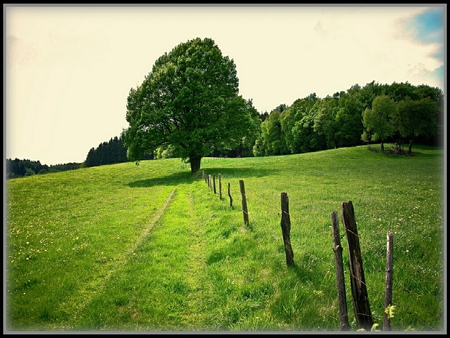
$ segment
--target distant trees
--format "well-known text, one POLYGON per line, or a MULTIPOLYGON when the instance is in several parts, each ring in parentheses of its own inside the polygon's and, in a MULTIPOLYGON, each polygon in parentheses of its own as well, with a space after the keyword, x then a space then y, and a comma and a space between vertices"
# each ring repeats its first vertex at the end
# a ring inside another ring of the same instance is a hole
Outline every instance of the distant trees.
POLYGON ((409 139, 408 153, 411 154, 412 150, 412 146, 416 138, 420 136, 434 136, 437 132, 436 128, 438 123, 437 116, 438 116, 439 108, 437 102, 433 101, 430 97, 422 98, 416 101, 412 100, 408 95, 406 98, 398 103, 398 108, 394 123, 402 138, 409 139))
POLYGON ((385 142, 409 140, 409 153, 413 143, 419 142, 431 144, 441 143, 444 127, 444 97, 441 89, 430 87, 426 85, 414 86, 408 83, 379 84, 373 81, 362 87, 357 84, 345 91, 337 92, 331 96, 319 99, 314 93, 302 99, 298 99, 290 106, 280 105, 267 116, 260 115, 262 121, 260 136, 256 139, 253 149, 253 156, 281 155, 329 149, 336 147, 361 145, 365 142, 374 142, 381 141, 382 150, 385 142))
MULTIPOLYGON (((424 85, 414 86, 408 83, 379 84, 373 81, 362 87, 357 84, 345 91, 336 92, 331 96, 320 98, 314 93, 304 98, 296 100, 291 106, 280 104, 269 113, 258 113, 251 100, 246 100, 231 93, 233 103, 228 109, 238 109, 231 114, 222 114, 214 104, 202 105, 203 109, 210 109, 214 113, 206 114, 194 107, 192 111, 181 104, 155 100, 162 108, 149 115, 142 105, 148 104, 142 91, 149 91, 147 82, 137 89, 132 89, 128 98, 129 114, 135 132, 133 141, 135 155, 143 151, 140 160, 186 156, 187 152, 183 152, 170 141, 194 145, 201 148, 201 156, 264 156, 300 153, 380 141, 382 151, 385 142, 406 140, 409 144, 408 153, 412 153, 412 147, 414 143, 442 144, 444 132, 444 95, 441 89, 424 85), (149 123, 148 127, 160 129, 148 138, 149 129, 137 122, 149 123), (175 134, 161 142, 158 137, 169 131, 175 134), (232 138, 232 142, 221 139, 219 133, 223 133, 232 138), (191 126, 189 130, 180 131, 181 125, 191 126), (170 113, 168 121, 165 113, 170 113), (231 127, 239 131, 235 134, 231 127)), ((47 166, 38 161, 6 159, 6 178, 19 177, 129 161, 127 154, 130 150, 125 145, 123 134, 89 150, 84 163, 70 163, 47 166)), ((221 58, 212 43, 203 41, 207 46, 195 46, 191 52, 197 51, 200 64, 210 57, 212 62, 221 58), (212 57, 208 53, 218 54, 212 57)), ((188 80, 187 74, 197 79, 206 68, 195 69, 184 64, 186 60, 181 63, 185 73, 177 81, 188 80)), ((229 75, 235 89, 234 67, 229 65, 216 68, 229 75)), ((163 93, 164 85, 171 86, 170 77, 163 78, 169 82, 160 82, 154 93, 163 93)), ((169 71, 170 61, 166 70, 163 66, 167 60, 163 57, 158 62, 157 72, 169 71)), ((196 98, 198 104, 213 97, 207 92, 196 98)), ((179 100, 189 102, 194 97, 182 94, 179 100)), ((211 81, 206 76, 203 81, 211 81)), ((126 134, 132 136, 130 129, 126 134)))
POLYGON ((98 166, 102 165, 118 163, 127 162, 128 160, 126 155, 127 151, 126 147, 124 146, 122 138, 116 136, 108 141, 110 142, 103 142, 99 144, 97 148, 91 148, 88 153, 84 165, 86 167, 98 166))
POLYGON ((32 161, 28 159, 22 159, 15 158, 14 160, 10 159, 6 159, 6 178, 16 178, 38 174, 40 175, 53 172, 57 172, 61 171, 72 170, 80 168, 82 164, 73 162, 73 163, 60 164, 56 165, 43 165, 38 161, 32 161))
POLYGON ((18 177, 29 176, 37 174, 41 174, 45 173, 49 171, 49 167, 47 165, 43 165, 38 161, 33 161, 26 159, 22 160, 15 158, 14 160, 10 159, 6 159, 6 178, 13 178, 18 177))
POLYGON ((25 162, 26 161, 31 162, 28 160, 20 160, 17 158, 13 160, 9 159, 6 159, 6 178, 22 177, 25 176, 26 171, 25 162))

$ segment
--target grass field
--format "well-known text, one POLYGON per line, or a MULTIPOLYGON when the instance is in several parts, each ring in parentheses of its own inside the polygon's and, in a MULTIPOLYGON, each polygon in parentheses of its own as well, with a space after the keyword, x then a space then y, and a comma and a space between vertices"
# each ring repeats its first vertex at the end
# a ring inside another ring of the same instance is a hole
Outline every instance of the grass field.
MULTIPOLYGON (((413 148, 414 156, 392 156, 370 151, 365 146, 286 156, 218 159, 204 158, 201 165, 205 173, 222 177, 223 198, 211 191, 199 175, 192 177, 188 168, 178 159, 169 159, 95 167, 8 180, 6 184, 6 251, 4 257, 6 272, 6 331, 338 331, 339 316, 330 213, 337 210, 340 218, 342 202, 352 201, 358 228, 365 276, 373 321, 383 326, 387 231, 394 231, 393 330, 439 331, 443 329, 445 312, 444 283, 445 256, 444 233, 444 154, 442 149, 420 146, 413 148), (287 268, 280 224, 280 192, 287 192, 289 199, 294 266, 287 268), (238 181, 244 179, 250 224, 244 225, 238 181), (234 206, 230 207, 226 188, 229 182, 234 206)), ((346 239, 342 239, 348 312, 352 331, 358 330, 352 306, 346 239)), ((345 231, 340 219, 341 235, 345 231)))

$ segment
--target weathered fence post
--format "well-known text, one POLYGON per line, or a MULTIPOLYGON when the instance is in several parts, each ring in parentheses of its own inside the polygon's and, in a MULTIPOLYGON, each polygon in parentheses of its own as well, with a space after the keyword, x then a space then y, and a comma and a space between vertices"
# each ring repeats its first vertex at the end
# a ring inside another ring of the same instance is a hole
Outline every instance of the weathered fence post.
POLYGON ((208 176, 208 185, 210 190, 212 190, 212 177, 210 173, 208 176))
POLYGON ((282 213, 281 218, 281 225, 283 237, 285 251, 286 257, 286 263, 288 267, 294 264, 294 255, 291 244, 290 239, 290 233, 291 227, 289 211, 289 205, 288 196, 286 192, 281 192, 281 209, 282 213))
POLYGON ((350 277, 353 301, 353 306, 358 327, 359 328, 363 328, 367 331, 371 331, 373 323, 368 296, 365 280, 359 240, 354 213, 354 209, 351 201, 342 203, 342 217, 346 232, 348 244, 349 259, 350 277))
POLYGON ((331 215, 331 219, 333 234, 333 248, 335 259, 336 281, 338 297, 339 306, 340 322, 340 331, 347 331, 350 329, 350 325, 348 321, 348 317, 346 297, 344 275, 343 263, 342 256, 342 251, 343 251, 340 240, 339 224, 338 219, 337 212, 333 211, 331 215))
POLYGON ((222 184, 221 179, 221 175, 219 172, 218 176, 219 190, 219 199, 222 200, 222 184))
POLYGON ((215 195, 216 193, 216 176, 214 173, 213 178, 213 191, 215 195))
POLYGON ((393 232, 389 231, 387 235, 387 252, 386 275, 386 280, 385 299, 384 306, 385 310, 383 314, 383 331, 391 331, 391 322, 389 314, 389 310, 387 310, 392 304, 392 286, 393 264, 393 232))
POLYGON ((228 194, 230 201, 230 206, 232 209, 232 204, 233 200, 231 194, 230 187, 230 183, 228 183, 228 194))
POLYGON ((240 190, 242 198, 242 208, 243 212, 244 224, 249 225, 249 219, 247 207, 247 203, 246 198, 244 181, 243 180, 239 180, 240 190))

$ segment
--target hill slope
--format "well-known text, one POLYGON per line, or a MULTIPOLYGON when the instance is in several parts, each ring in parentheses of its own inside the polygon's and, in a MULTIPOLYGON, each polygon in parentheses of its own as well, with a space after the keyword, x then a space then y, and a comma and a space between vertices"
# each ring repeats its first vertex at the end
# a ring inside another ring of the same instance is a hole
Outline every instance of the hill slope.
MULTIPOLYGON (((353 201, 373 320, 383 326, 386 233, 394 230, 394 272, 393 301, 397 312, 392 320, 394 330, 403 330, 410 326, 418 330, 430 331, 441 330, 443 323, 443 207, 444 199, 442 150, 418 146, 414 157, 396 157, 368 151, 366 146, 287 156, 229 159, 203 158, 202 167, 206 174, 221 175, 223 199, 212 192, 201 177, 191 177, 189 170, 177 159, 143 161, 139 166, 127 163, 7 180, 6 223, 7 325, 10 330, 203 331, 245 331, 260 330, 301 331, 335 331, 340 327, 332 247, 331 212, 340 210, 342 201, 353 201), (291 236, 295 266, 287 269, 280 225, 280 192, 288 192, 290 206, 291 236), (244 180, 250 223, 249 227, 243 224, 239 180, 244 180), (230 207, 226 187, 229 183, 234 207, 230 207)), ((352 331, 356 329, 347 270, 347 304, 352 331)), ((343 240, 345 265, 348 260, 346 244, 343 240)))

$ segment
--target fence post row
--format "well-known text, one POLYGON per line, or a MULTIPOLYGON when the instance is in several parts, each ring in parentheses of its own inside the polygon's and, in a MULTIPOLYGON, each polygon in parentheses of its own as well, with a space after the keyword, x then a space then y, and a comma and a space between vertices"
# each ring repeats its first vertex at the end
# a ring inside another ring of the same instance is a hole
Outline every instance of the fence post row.
POLYGON ((281 225, 283 237, 284 245, 286 256, 286 263, 288 267, 294 265, 294 255, 291 244, 290 237, 290 233, 291 227, 289 211, 289 203, 288 196, 286 192, 281 192, 281 212, 282 212, 280 225, 281 225))
POLYGON ((371 331, 373 324, 364 274, 359 241, 354 214, 354 209, 351 201, 342 203, 342 218, 346 231, 348 245, 349 259, 350 276, 353 300, 353 306, 357 323, 359 328, 363 328, 367 331, 371 331))
MULTIPOLYGON (((358 233, 357 231, 353 205, 351 201, 342 203, 342 219, 345 229, 348 245, 350 277, 352 295, 353 299, 353 307, 358 327, 368 331, 372 329, 373 323, 365 280, 358 233)), ((337 212, 333 211, 331 215, 331 219, 333 234, 333 249, 335 257, 336 283, 339 303, 340 325, 340 331, 346 331, 350 330, 350 325, 348 321, 348 317, 346 297, 342 253, 343 249, 341 245, 337 212)), ((386 290, 385 291, 385 310, 383 314, 383 331, 391 331, 391 324, 388 309, 392 304, 393 239, 393 232, 389 231, 387 237, 386 290)), ((289 200, 286 192, 281 192, 281 225, 286 256, 286 263, 288 267, 294 264, 294 255, 291 244, 290 237, 290 233, 291 227, 289 209, 289 200)), ((242 198, 242 208, 244 221, 245 225, 249 225, 249 220, 244 181, 239 179, 240 190, 242 198)), ((215 176, 208 175, 202 170, 202 177, 208 185, 210 189, 216 194, 216 189, 215 176)), ((219 198, 222 199, 222 177, 218 173, 219 189, 219 198)), ((230 207, 233 208, 233 199, 231 195, 231 187, 229 182, 227 185, 230 203, 230 207)))
POLYGON ((392 286, 393 264, 393 232, 389 231, 387 235, 387 251, 386 274, 386 282, 385 297, 385 301, 384 306, 385 310, 383 313, 383 331, 391 331, 391 322, 389 314, 387 309, 392 305, 392 286))
MULTIPOLYGON (((202 178, 204 179, 208 186, 210 190, 214 192, 215 195, 217 193, 216 188, 216 175, 206 174, 204 170, 202 170, 202 178)), ((246 203, 246 201, 244 201, 245 195, 245 190, 244 188, 243 199, 243 210, 245 210, 245 212, 244 221, 247 224, 249 224, 248 219, 248 213, 246 203)), ((220 173, 218 175, 219 198, 221 201, 222 199, 222 177, 220 173)), ((230 206, 232 209, 233 198, 232 200, 231 192, 230 183, 228 183, 228 194, 230 201, 230 206)), ((242 181, 241 193, 242 193, 243 183, 242 181)))
POLYGON ((247 207, 247 203, 246 198, 244 181, 243 180, 239 180, 240 190, 242 198, 242 206, 244 222, 245 225, 249 225, 249 219, 247 207))
POLYGON ((345 287, 344 274, 342 254, 343 249, 341 245, 339 228, 338 215, 336 211, 333 211, 331 215, 331 219, 333 234, 333 248, 335 259, 336 281, 338 297, 339 306, 340 322, 340 331, 347 331, 350 329, 350 325, 348 321, 348 316, 346 296, 345 287))

